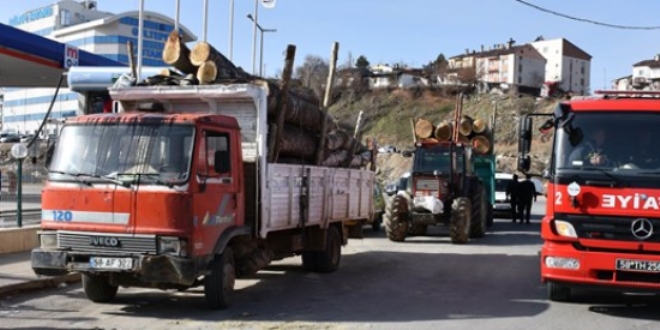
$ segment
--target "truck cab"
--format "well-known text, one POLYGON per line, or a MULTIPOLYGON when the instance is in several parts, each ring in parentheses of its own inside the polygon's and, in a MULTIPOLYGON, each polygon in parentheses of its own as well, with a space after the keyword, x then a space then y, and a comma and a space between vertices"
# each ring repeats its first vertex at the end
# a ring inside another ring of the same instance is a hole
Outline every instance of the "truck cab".
POLYGON ((541 233, 543 241, 540 263, 542 281, 547 284, 549 300, 570 301, 572 287, 581 287, 628 292, 660 292, 658 277, 660 270, 660 162, 654 142, 660 139, 658 128, 660 124, 660 101, 658 92, 597 92, 597 96, 560 102, 552 114, 543 115, 528 115, 521 120, 519 147, 519 170, 529 172, 531 163, 529 154, 532 138, 532 117, 541 116, 544 120, 539 130, 543 132, 555 130, 550 165, 544 176, 548 179, 546 215, 542 218, 541 233))

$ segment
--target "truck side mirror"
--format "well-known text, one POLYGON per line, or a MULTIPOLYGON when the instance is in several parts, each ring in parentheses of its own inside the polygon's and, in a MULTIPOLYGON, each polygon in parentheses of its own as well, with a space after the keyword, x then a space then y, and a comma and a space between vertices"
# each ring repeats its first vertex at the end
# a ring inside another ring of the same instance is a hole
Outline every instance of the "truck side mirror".
POLYGON ((519 131, 518 150, 519 154, 523 155, 527 155, 531 149, 532 129, 532 119, 529 115, 524 115, 521 119, 519 126, 519 131))
POLYGON ((228 150, 217 150, 214 154, 214 171, 217 173, 226 173, 230 172, 231 168, 230 158, 230 154, 228 150))
POLYGON ((518 162, 517 166, 519 171, 525 173, 529 171, 531 166, 531 159, 529 155, 519 155, 518 158, 518 162))

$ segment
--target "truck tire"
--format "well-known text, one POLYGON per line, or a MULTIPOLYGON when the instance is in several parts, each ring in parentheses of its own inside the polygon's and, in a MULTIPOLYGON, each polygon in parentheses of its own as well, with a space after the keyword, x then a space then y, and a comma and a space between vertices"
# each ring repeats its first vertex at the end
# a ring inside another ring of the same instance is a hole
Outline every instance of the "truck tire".
POLYGON ((410 225, 409 223, 409 234, 413 236, 421 236, 426 235, 428 229, 428 225, 411 223, 410 225))
POLYGON ((486 222, 487 218, 487 214, 485 196, 482 189, 478 189, 473 196, 472 201, 472 220, 470 233, 470 237, 475 238, 481 238, 485 236, 487 224, 486 222))
POLYGON ((372 225, 372 230, 376 232, 379 232, 382 224, 383 216, 383 214, 380 210, 374 217, 374 219, 371 225, 372 225))
POLYGON ((313 272, 317 270, 317 259, 318 252, 314 251, 303 251, 301 255, 303 269, 309 272, 313 272))
POLYGON ((493 205, 489 203, 487 205, 487 227, 489 228, 493 226, 494 222, 494 218, 493 205))
POLYGON ((208 307, 212 309, 224 309, 229 306, 235 283, 235 269, 234 256, 232 248, 228 246, 224 250, 221 255, 216 255, 209 265, 211 273, 204 277, 204 292, 208 307))
POLYGON ((460 197, 453 200, 452 204, 450 220, 450 235, 452 243, 459 244, 467 243, 469 239, 471 218, 471 204, 469 198, 460 197))
POLYGON ((256 248, 246 255, 239 259, 235 260, 235 268, 236 276, 239 278, 253 275, 270 264, 272 257, 266 250, 260 248, 256 248))
POLYGON ((109 277, 105 275, 100 275, 84 274, 83 272, 82 276, 82 284, 86 297, 91 301, 98 303, 102 303, 111 301, 117 294, 118 290, 118 286, 111 285, 109 281, 109 277))
POLYGON ((387 237, 392 241, 400 242, 405 240, 408 229, 408 220, 409 214, 408 203, 404 196, 396 195, 388 206, 385 214, 384 221, 387 237))
POLYGON ((329 273, 336 271, 339 267, 341 259, 341 253, 342 239, 339 231, 335 225, 328 228, 327 233, 326 245, 325 250, 321 252, 317 252, 316 259, 316 272, 329 273))
POLYGON ((551 282, 547 282, 547 291, 548 299, 552 301, 565 302, 569 301, 571 293, 570 288, 551 282))

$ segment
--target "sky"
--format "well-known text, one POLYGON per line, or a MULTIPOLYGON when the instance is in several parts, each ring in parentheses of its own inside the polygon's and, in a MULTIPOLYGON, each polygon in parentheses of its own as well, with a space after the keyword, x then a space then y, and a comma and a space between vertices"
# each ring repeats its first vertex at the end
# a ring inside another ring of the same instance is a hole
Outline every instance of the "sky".
MULTIPOLYGON (((296 45, 296 65, 301 64, 305 56, 311 54, 329 58, 333 41, 339 43, 339 65, 346 63, 350 53, 354 59, 363 54, 372 64, 402 62, 415 66, 420 66, 434 59, 441 53, 449 57, 463 53, 467 48, 480 50, 481 45, 504 43, 512 38, 519 44, 529 42, 542 35, 547 39, 564 37, 593 56, 591 67, 591 90, 610 88, 612 79, 632 74, 632 64, 660 53, 658 45, 659 30, 632 30, 616 29, 575 21, 545 13, 511 0, 337 0, 331 1, 309 0, 276 0, 275 8, 267 9, 259 4, 258 21, 263 28, 277 29, 276 33, 266 33, 264 41, 264 60, 267 75, 273 75, 283 67, 285 50, 288 44, 296 45)), ((660 10, 660 1, 654 0, 525 0, 536 5, 569 15, 612 24, 640 26, 660 25, 657 14, 660 10)), ((235 63, 250 72, 252 68, 252 23, 246 15, 254 12, 255 0, 235 0, 233 59, 235 63)), ((224 54, 229 52, 229 0, 209 0, 208 41, 224 54)), ((180 22, 202 40, 203 0, 182 0, 180 22)), ((55 2, 54 0, 25 0, 17 1, 1 0, 0 22, 7 23, 12 16, 55 2)), ((99 10, 118 13, 138 9, 140 0, 98 0, 99 10)), ((175 0, 145 0, 145 8, 174 18, 175 0)))

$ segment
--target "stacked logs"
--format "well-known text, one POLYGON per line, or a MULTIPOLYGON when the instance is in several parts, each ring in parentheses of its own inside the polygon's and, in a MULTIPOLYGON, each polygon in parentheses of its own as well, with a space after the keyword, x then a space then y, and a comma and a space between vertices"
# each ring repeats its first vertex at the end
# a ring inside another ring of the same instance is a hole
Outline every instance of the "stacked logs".
MULTIPOLYGON (((476 119, 463 114, 458 124, 458 142, 470 144, 476 153, 480 155, 489 154, 493 152, 492 130, 487 121, 480 118, 476 119)), ((434 125, 429 119, 419 118, 413 125, 413 129, 416 141, 429 142, 435 142, 452 141, 454 134, 454 123, 445 119, 434 125)))
POLYGON ((198 42, 191 51, 185 44, 177 31, 172 31, 164 45, 163 56, 164 62, 182 72, 183 76, 171 70, 163 70, 160 77, 151 77, 152 81, 160 79, 171 85, 186 85, 197 84, 202 85, 252 82, 268 86, 268 123, 269 129, 268 146, 276 145, 275 157, 271 156, 271 161, 281 163, 312 164, 330 167, 342 167, 359 168, 371 162, 374 152, 365 146, 339 127, 332 117, 327 114, 320 108, 319 103, 307 90, 292 90, 288 83, 280 85, 276 82, 253 76, 238 67, 207 42, 198 42), (283 127, 278 128, 277 119, 283 110, 283 127), (325 127, 325 137, 323 146, 320 145, 322 127, 325 127), (322 149, 322 159, 316 159, 318 149, 322 149), (275 134, 275 130, 281 130, 280 134, 275 134))

